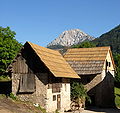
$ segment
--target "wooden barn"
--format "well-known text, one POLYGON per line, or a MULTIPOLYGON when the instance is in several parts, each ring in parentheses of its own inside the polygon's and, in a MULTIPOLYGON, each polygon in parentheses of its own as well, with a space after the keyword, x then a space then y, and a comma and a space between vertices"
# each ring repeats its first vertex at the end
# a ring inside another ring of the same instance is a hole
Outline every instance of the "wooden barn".
POLYGON ((76 73, 65 60, 62 56, 58 51, 51 50, 37 45, 29 42, 26 42, 20 52, 13 61, 11 65, 9 67, 9 72, 11 73, 12 81, 12 93, 17 96, 17 97, 23 101, 30 101, 34 103, 38 103, 48 111, 46 112, 52 112, 58 109, 58 110, 62 111, 69 110, 70 108, 70 78, 80 78, 76 73))
POLYGON ((115 68, 112 53, 110 49, 110 47, 97 47, 93 48, 80 48, 68 49, 66 53, 65 52, 64 57, 66 60, 70 65, 76 72, 81 78, 81 81, 84 85, 88 92, 88 94, 91 98, 92 102, 92 105, 94 105, 102 107, 109 107, 114 106, 114 74, 115 68))

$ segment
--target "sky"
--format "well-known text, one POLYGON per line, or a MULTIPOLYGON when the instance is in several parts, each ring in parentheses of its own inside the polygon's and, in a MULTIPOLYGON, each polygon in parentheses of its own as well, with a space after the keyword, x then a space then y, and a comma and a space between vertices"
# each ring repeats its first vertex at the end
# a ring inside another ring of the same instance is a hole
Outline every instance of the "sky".
POLYGON ((17 40, 23 44, 27 41, 29 41, 34 43, 45 47, 45 46, 60 35, 63 31, 73 29, 79 29, 88 34, 94 37, 98 37, 104 33, 107 32, 115 27, 120 24, 120 0, 0 0, 0 26, 5 27, 10 26, 11 30, 16 32, 16 40, 17 40))

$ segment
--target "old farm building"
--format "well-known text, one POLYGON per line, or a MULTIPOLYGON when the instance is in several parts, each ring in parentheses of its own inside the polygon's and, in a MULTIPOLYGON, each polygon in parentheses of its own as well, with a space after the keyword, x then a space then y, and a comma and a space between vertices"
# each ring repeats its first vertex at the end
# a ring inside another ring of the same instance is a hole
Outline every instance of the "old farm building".
POLYGON ((64 110, 68 110, 70 107, 70 82, 69 78, 80 78, 76 73, 69 65, 58 51, 51 50, 37 45, 29 42, 26 42, 24 46, 21 50, 21 51, 16 57, 13 61, 13 63, 9 66, 9 70, 13 72, 11 73, 12 79, 12 92, 20 98, 21 100, 26 101, 30 101, 36 103, 38 103, 48 111, 51 112, 56 110, 56 109, 64 111, 64 110))
POLYGON ((112 55, 110 48, 111 47, 96 47, 94 48, 82 48, 68 49, 67 51, 64 55, 64 57, 66 60, 70 65, 78 74, 81 78, 81 81, 87 89, 88 93, 92 100, 92 104, 98 106, 105 107, 109 107, 113 106, 114 102, 114 78, 113 80, 114 74, 114 63, 112 55))

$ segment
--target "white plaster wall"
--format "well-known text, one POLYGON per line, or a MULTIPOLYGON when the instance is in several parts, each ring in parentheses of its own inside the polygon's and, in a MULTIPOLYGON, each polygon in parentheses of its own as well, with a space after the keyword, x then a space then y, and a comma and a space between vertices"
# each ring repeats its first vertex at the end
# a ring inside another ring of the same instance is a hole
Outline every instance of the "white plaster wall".
POLYGON ((113 76, 114 77, 115 76, 114 72, 115 74, 114 69, 115 71, 113 64, 111 56, 109 51, 108 51, 105 62, 104 61, 104 65, 102 73, 102 81, 106 75, 106 60, 111 63, 111 64, 110 68, 108 65, 107 68, 107 73, 109 71, 113 76))
MULTIPOLYGON (((106 75, 106 71, 104 69, 102 72, 102 81, 104 79, 106 75)), ((113 77, 115 76, 115 74, 114 70, 106 70, 110 72, 113 77)))
POLYGON ((112 59, 109 51, 108 51, 105 62, 104 63, 104 67, 103 68, 105 71, 106 67, 106 60, 109 62, 111 62, 111 66, 109 67, 108 65, 107 68, 108 70, 113 71, 115 70, 113 65, 114 65, 112 61, 112 59))
POLYGON ((62 104, 61 102, 62 106, 62 111, 68 111, 70 108, 70 102, 71 104, 70 97, 70 83, 63 83, 62 86, 62 96, 61 100, 62 104))
POLYGON ((47 89, 47 93, 46 106, 46 111, 49 112, 54 112, 57 108, 57 94, 61 94, 59 93, 52 93, 52 89, 47 89), (53 99, 53 95, 56 95, 56 100, 54 102, 53 99))
POLYGON ((104 79, 106 75, 106 71, 104 70, 103 69, 101 76, 102 74, 101 78, 102 76, 102 81, 104 79))
POLYGON ((47 89, 47 95, 46 104, 46 108, 47 112, 55 112, 53 111, 57 110, 57 95, 60 94, 61 96, 61 108, 60 112, 63 113, 65 111, 69 110, 70 108, 70 101, 71 103, 70 98, 70 83, 62 83, 62 85, 61 92, 59 93, 52 93, 52 89, 47 89), (53 95, 56 95, 56 99, 54 102, 53 99, 53 95))

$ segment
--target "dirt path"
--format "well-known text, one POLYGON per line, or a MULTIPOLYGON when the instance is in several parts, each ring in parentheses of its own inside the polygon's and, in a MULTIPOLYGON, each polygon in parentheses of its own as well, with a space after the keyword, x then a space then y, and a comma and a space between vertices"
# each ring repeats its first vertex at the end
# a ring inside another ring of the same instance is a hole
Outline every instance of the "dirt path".
POLYGON ((12 101, 11 99, 3 98, 4 99, 0 99, 0 113, 41 113, 41 111, 37 109, 31 104, 27 104, 23 102, 18 102, 20 101, 16 102, 18 101, 12 101))
MULTIPOLYGON (((11 99, 3 98, 4 99, 0 99, 0 113, 43 113, 41 111, 35 108, 32 104, 21 102, 17 101, 19 102, 13 101, 11 99)), ((120 109, 115 109, 111 108, 107 109, 95 108, 90 108, 90 109, 82 111, 81 113, 120 113, 120 109)), ((64 112, 67 113, 74 113, 72 112, 64 112)), ((73 112, 76 113, 80 113, 78 112, 73 112)))

